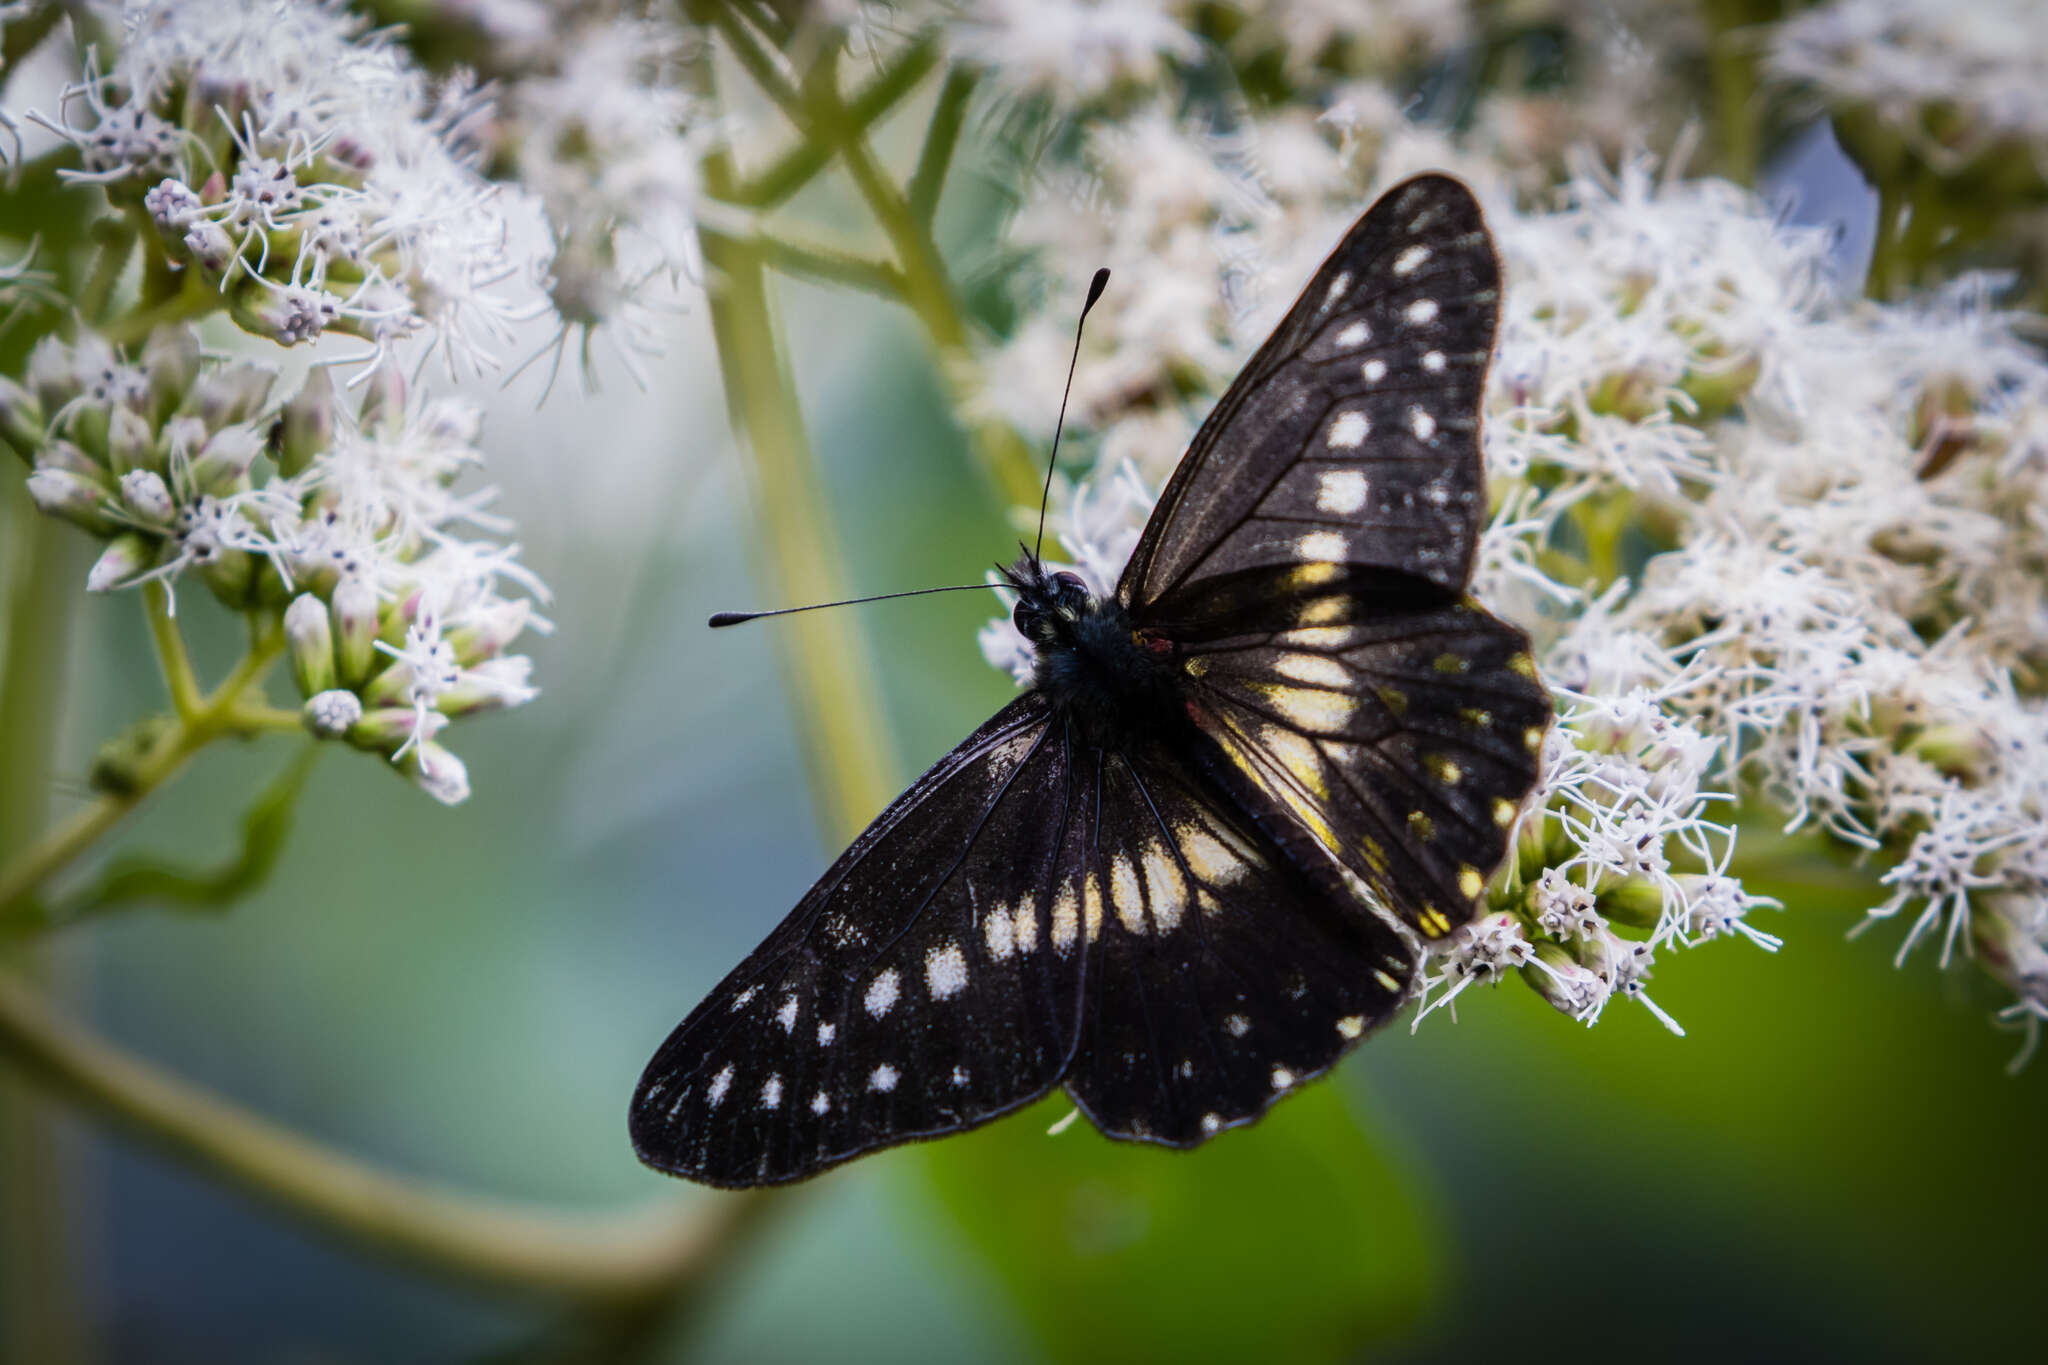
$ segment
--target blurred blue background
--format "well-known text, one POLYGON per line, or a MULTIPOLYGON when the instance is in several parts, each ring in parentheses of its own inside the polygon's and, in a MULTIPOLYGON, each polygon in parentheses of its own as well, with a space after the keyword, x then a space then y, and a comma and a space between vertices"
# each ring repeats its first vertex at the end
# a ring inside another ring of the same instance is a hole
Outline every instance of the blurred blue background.
MULTIPOLYGON (((1084 1125, 1049 1138, 1055 1103, 963 1139, 865 1160, 802 1189, 653 1357, 701 1362, 1184 1359, 1728 1358, 2027 1356, 2037 1350, 2047 1075, 2003 1073, 2016 1041, 1985 1027, 1995 1002, 1971 972, 1893 971, 1891 934, 1845 940, 1861 891, 1830 889, 1824 869, 1760 922, 1787 942, 1775 958, 1735 941, 1668 958, 1651 989, 1690 1032, 1681 1040, 1626 1003, 1588 1032, 1517 985, 1471 993, 1413 1037, 1398 1024, 1265 1123, 1189 1156, 1106 1145, 1084 1125)), ((601 392, 489 392, 485 444, 530 564, 554 587, 556 634, 534 644, 541 701, 459 730, 476 795, 445 811, 359 753, 328 754, 315 773, 278 875, 219 920, 136 913, 70 934, 55 951, 70 1005, 121 1045, 315 1137, 417 1177, 539 1204, 592 1208, 709 1198, 638 1167, 625 1139, 625 1102, 650 1051, 706 990, 774 924, 838 849, 818 828, 780 686, 772 623, 710 636, 709 611, 758 604, 747 500, 700 314, 689 317, 646 396, 612 370, 601 392)), ((78 1267, 107 1359, 163 1361, 443 1361, 498 1358, 550 1331, 555 1308, 423 1279, 364 1257, 149 1152, 69 1120, 78 1267)), ((856 592, 960 581, 1005 555, 1015 536, 966 459, 915 335, 879 304, 785 287, 785 330, 856 592)), ((1011 693, 973 642, 995 603, 965 593, 861 609, 904 778, 936 757, 1011 693)), ((136 599, 83 601, 62 770, 82 775, 93 741, 160 703, 136 599)), ((127 846, 225 852, 243 803, 291 751, 279 739, 210 753, 128 829, 127 846)), ((227 625, 196 592, 187 621, 205 657, 225 658, 227 625)))

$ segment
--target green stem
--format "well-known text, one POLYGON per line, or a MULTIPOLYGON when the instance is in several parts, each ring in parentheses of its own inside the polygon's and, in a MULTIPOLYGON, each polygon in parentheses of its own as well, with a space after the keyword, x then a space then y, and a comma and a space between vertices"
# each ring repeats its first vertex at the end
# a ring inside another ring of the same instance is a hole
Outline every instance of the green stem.
POLYGON ((158 326, 202 317, 223 307, 223 296, 195 270, 188 269, 178 292, 163 300, 139 306, 123 316, 109 320, 95 329, 114 345, 128 345, 143 341, 158 326))
POLYGON ((130 773, 129 785, 117 793, 108 793, 78 811, 9 860, 0 873, 0 914, 36 890, 87 851, 153 792, 178 773, 198 750, 215 739, 239 733, 235 718, 243 709, 243 694, 256 684, 283 648, 282 630, 273 627, 256 643, 214 692, 196 701, 190 715, 181 713, 160 735, 130 773))
POLYGON ((374 1251, 460 1279, 594 1303, 628 1303, 666 1294, 714 1265, 738 1236, 756 1225, 770 1203, 757 1197, 696 1200, 688 1209, 666 1202, 619 1215, 552 1216, 473 1199, 394 1176, 301 1137, 118 1051, 50 1013, 18 982, 0 977, 0 1053, 49 1089, 192 1165, 374 1251))
MULTIPOLYGON (((743 181, 735 178, 720 199, 735 205, 763 210, 780 205, 811 181, 830 161, 833 147, 827 139, 801 135, 794 144, 756 175, 743 181)), ((883 118, 929 73, 939 58, 936 41, 927 37, 905 50, 847 101, 847 116, 856 129, 863 132, 883 118)))
MULTIPOLYGON (((972 415, 984 380, 970 343, 969 329, 927 221, 921 220, 907 199, 877 163, 863 134, 850 130, 829 77, 811 86, 810 95, 817 107, 816 128, 837 140, 840 155, 857 187, 896 252, 905 280, 904 300, 925 326, 956 411, 972 415)), ((986 417, 970 417, 970 436, 985 474, 1008 504, 1030 506, 1038 502, 1040 483, 1038 461, 1009 424, 986 417)))
MULTIPOLYGON (((800 602, 832 600, 847 596, 835 541, 819 495, 820 484, 797 400, 772 324, 762 259, 734 238, 706 238, 705 253, 715 281, 710 310, 733 427, 751 456, 756 525, 771 560, 774 600, 800 602)), ((820 823, 836 837, 852 837, 892 796, 895 765, 887 749, 882 712, 853 614, 820 612, 791 617, 778 631, 786 670, 794 684, 797 715, 815 780, 820 823)), ((707 182, 714 186, 730 172, 721 153, 707 159, 707 182)))
POLYGON ((954 68, 948 75, 934 108, 917 165, 908 186, 907 197, 911 210, 919 224, 928 232, 932 227, 946 176, 964 124, 966 109, 976 83, 976 74, 966 68, 954 68))
POLYGON ((889 262, 868 260, 827 246, 800 243, 766 233, 742 238, 706 229, 701 234, 707 240, 715 236, 741 243, 766 265, 792 275, 854 287, 893 300, 902 298, 905 288, 902 272, 889 262))
POLYGON ((134 238, 116 218, 104 221, 106 232, 116 234, 112 240, 102 241, 93 269, 79 296, 78 311, 82 319, 97 320, 102 315, 134 249, 134 238))
POLYGON ((201 691, 184 641, 171 610, 170 589, 162 582, 150 582, 143 589, 148 623, 173 708, 182 721, 190 723, 202 708, 201 691))

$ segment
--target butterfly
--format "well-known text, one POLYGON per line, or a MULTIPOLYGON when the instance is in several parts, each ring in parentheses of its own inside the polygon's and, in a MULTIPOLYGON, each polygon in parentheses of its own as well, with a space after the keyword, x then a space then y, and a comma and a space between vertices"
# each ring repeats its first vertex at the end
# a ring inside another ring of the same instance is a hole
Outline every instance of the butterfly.
POLYGON ((1165 489, 1113 593, 1102 596, 1028 552, 1002 575, 1016 595, 1013 622, 1036 651, 1029 687, 914 783, 839 858, 785 919, 674 1031, 648 1065, 630 1107, 631 1141, 649 1166, 710 1185, 740 1187, 800 1180, 876 1148, 968 1130, 1061 1087, 1106 1135, 1185 1148, 1255 1120, 1405 1006, 1424 946, 1472 919, 1535 777, 1551 709, 1523 635, 1466 596, 1485 505, 1478 421, 1498 316, 1499 266, 1477 202, 1458 180, 1427 174, 1394 186, 1362 215, 1205 420, 1165 489))

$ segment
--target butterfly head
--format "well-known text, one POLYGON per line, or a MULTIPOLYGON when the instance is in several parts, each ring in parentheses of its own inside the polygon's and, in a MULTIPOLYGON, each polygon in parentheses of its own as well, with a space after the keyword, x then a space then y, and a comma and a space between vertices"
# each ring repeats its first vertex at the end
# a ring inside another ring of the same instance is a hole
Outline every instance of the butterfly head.
POLYGON ((1041 561, 1027 554, 1003 573, 1008 583, 1019 595, 1013 611, 1013 622, 1020 633, 1040 652, 1072 647, 1077 626, 1096 604, 1083 578, 1067 570, 1047 572, 1041 561))

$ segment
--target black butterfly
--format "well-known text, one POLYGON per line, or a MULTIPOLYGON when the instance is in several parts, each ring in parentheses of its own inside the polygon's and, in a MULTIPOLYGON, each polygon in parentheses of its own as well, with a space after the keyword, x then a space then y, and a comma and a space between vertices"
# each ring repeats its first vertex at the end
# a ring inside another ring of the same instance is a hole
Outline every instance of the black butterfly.
POLYGON ((1195 435, 1110 599, 1027 555, 1008 571, 1018 627, 1037 649, 1034 683, 913 785, 857 839, 784 921, 669 1037, 642 1076, 629 1121, 639 1158, 662 1170, 722 1187, 791 1182, 876 1148, 971 1128, 1063 1085, 1106 1135, 1185 1147, 1256 1118, 1403 1006, 1416 976, 1417 939, 1445 936, 1472 916, 1536 770, 1550 709, 1523 636, 1464 597, 1485 506, 1477 422, 1498 313, 1498 266, 1476 202, 1458 181, 1429 174, 1391 189, 1354 226, 1195 435))

